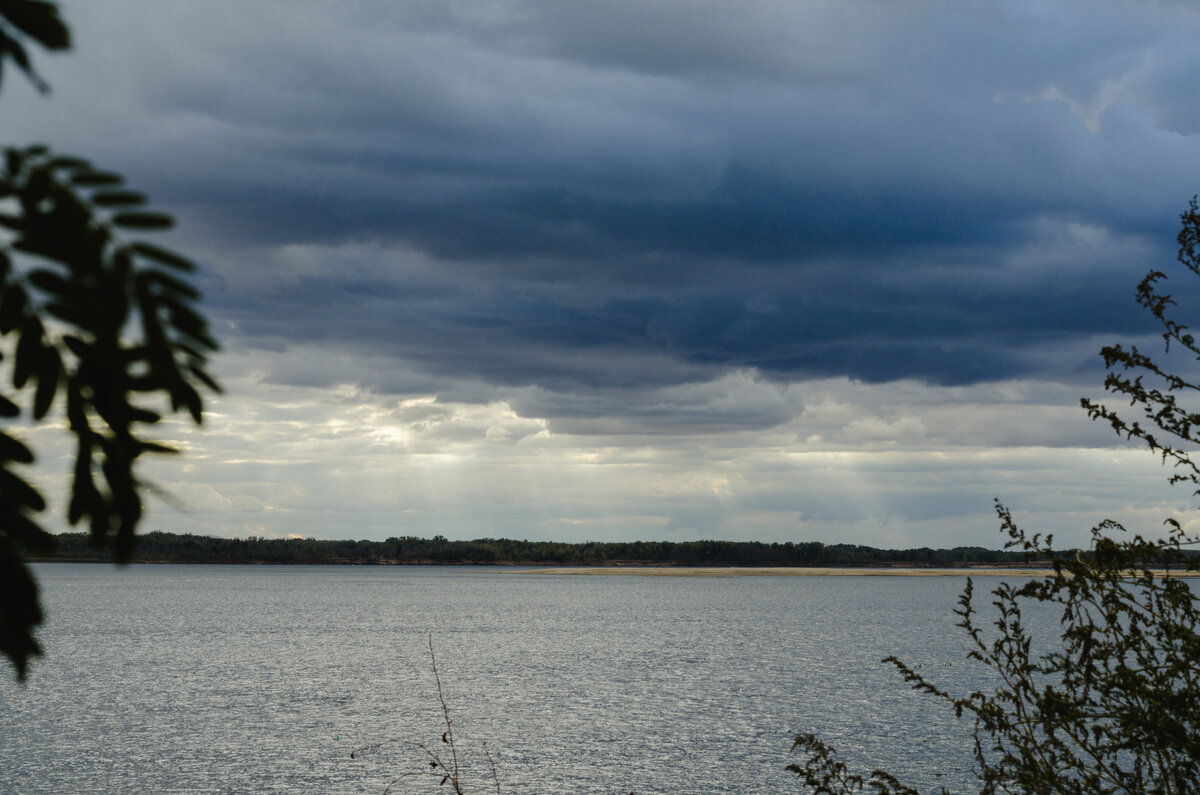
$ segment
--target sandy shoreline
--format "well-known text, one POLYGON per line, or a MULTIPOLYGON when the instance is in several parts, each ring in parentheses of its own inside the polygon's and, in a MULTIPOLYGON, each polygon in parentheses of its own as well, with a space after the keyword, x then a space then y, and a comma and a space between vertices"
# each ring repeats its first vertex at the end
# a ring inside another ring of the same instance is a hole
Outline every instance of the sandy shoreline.
MULTIPOLYGON (((889 576, 922 577, 1044 577, 1053 573, 1051 569, 1032 568, 976 567, 943 568, 895 567, 848 567, 844 568, 826 567, 781 567, 759 568, 735 567, 663 567, 641 566, 581 566, 521 570, 513 573, 527 574, 580 575, 619 575, 683 577, 776 576, 889 576)), ((1187 577, 1200 576, 1195 572, 1177 572, 1174 576, 1187 577)))
POLYGON ((1039 577, 1053 573, 1048 569, 1020 568, 966 568, 848 567, 844 568, 828 567, 664 567, 642 566, 580 566, 521 570, 513 573, 530 574, 578 575, 622 575, 682 577, 775 576, 905 576, 920 577, 957 576, 998 576, 1039 577))

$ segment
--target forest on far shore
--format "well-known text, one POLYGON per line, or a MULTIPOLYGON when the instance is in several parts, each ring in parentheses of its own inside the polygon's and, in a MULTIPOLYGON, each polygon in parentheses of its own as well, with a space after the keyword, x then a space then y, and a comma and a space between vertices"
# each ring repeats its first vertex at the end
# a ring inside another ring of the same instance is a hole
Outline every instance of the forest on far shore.
MULTIPOLYGON (((859 545, 812 542, 775 542, 702 540, 678 542, 656 541, 574 543, 501 539, 449 540, 440 535, 429 539, 409 536, 390 538, 384 541, 301 538, 223 538, 156 531, 139 535, 133 561, 150 563, 317 564, 398 565, 406 564, 535 565, 779 566, 913 566, 946 567, 978 565, 1019 565, 1029 562, 1021 552, 992 550, 980 547, 886 549, 859 545)), ((56 536, 58 549, 53 554, 38 556, 34 560, 78 562, 111 560, 111 551, 91 547, 86 533, 67 533, 56 536)))

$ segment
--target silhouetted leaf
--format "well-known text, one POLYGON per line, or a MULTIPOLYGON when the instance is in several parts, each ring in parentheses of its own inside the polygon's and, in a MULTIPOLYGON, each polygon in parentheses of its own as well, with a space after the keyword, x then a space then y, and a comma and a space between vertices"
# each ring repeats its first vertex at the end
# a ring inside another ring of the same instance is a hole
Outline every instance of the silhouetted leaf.
POLYGON ((61 238, 48 239, 50 238, 26 236, 13 243, 12 248, 23 253, 56 261, 63 261, 62 248, 65 241, 61 238))
MULTIPOLYGON (((165 294, 171 294, 178 297, 194 301, 200 297, 199 291, 189 284, 162 271, 148 269, 139 273, 138 278, 145 281, 148 285, 158 289, 160 295, 165 294)), ((181 306, 176 303, 171 306, 181 306)))
POLYGON ((7 334, 20 325, 25 318, 27 311, 27 296, 23 288, 18 284, 5 285, 3 295, 0 299, 0 334, 7 334))
MULTIPOLYGON (((18 679, 24 679, 30 658, 41 653, 41 648, 33 636, 31 629, 43 621, 43 615, 38 603, 38 592, 37 585, 15 546, 8 539, 5 533, 0 533, 0 603, 5 606, 0 612, 0 652, 6 655, 14 664, 18 679)), ((0 512, 0 530, 7 531, 7 512, 0 512)))
POLYGON ((0 459, 28 464, 33 462, 34 458, 32 453, 26 445, 4 432, 0 432, 0 459))
POLYGON ((72 525, 77 524, 83 517, 92 515, 95 511, 100 500, 100 495, 94 484, 91 468, 91 449, 90 442, 80 443, 77 453, 70 499, 68 507, 68 522, 72 525))
POLYGON ((30 317, 21 325, 20 338, 14 355, 13 376, 13 386, 19 389, 24 386, 37 367, 43 348, 43 327, 35 318, 30 317))
POLYGON ((10 148, 5 150, 5 163, 6 171, 11 175, 15 175, 21 171, 24 160, 24 154, 19 150, 10 148))
POLYGON ((107 192, 93 194, 90 199, 92 204, 103 207, 135 205, 145 204, 148 198, 143 194, 131 191, 109 191, 107 192))
POLYGON ((187 335, 198 344, 209 349, 217 348, 216 342, 208 334, 207 321, 198 314, 182 303, 168 296, 162 296, 159 300, 162 305, 170 310, 169 316, 171 325, 175 330, 187 335))
POLYGON ((46 161, 43 167, 52 170, 75 170, 88 168, 90 164, 87 161, 77 157, 65 156, 57 156, 46 161))
POLYGON ((1 395, 0 396, 0 416, 7 417, 14 417, 19 415, 20 411, 16 403, 1 395))
POLYGON ((137 242, 128 247, 138 254, 157 261, 162 264, 187 272, 193 271, 196 267, 190 260, 164 248, 143 242, 137 242))
POLYGON ((76 326, 83 322, 77 305, 73 303, 69 304, 60 302, 48 302, 43 305, 43 310, 49 315, 70 325, 76 326))
POLYGON ((68 282, 57 273, 44 269, 40 269, 31 272, 27 278, 32 285, 44 291, 58 295, 66 295, 71 289, 68 282))
POLYGON ((172 389, 171 399, 173 411, 182 407, 186 408, 194 420, 199 425, 202 421, 202 401, 197 391, 189 384, 179 379, 172 389))
POLYGON ((130 406, 130 421, 139 423, 154 424, 161 420, 161 415, 153 411, 138 407, 130 406))
POLYGON ((71 183, 77 186, 86 187, 113 186, 121 185, 124 181, 120 175, 114 173, 94 171, 84 171, 72 175, 70 179, 71 183))
POLYGON ((42 511, 45 507, 45 501, 36 490, 22 479, 7 469, 0 467, 0 491, 4 496, 4 501, 26 506, 35 511, 42 511))
POLYGON ((8 23, 47 49, 56 50, 69 48, 71 43, 69 30, 63 21, 56 4, 39 0, 6 0, 0 8, 0 15, 8 23))
POLYGON ((0 30, 0 63, 1 65, 5 56, 11 58, 26 75, 31 82, 39 91, 44 92, 48 90, 47 84, 33 71, 27 52, 21 43, 0 30))
POLYGON ((60 356, 55 348, 47 348, 37 372, 38 380, 34 403, 33 416, 36 421, 45 417, 51 406, 56 393, 62 368, 60 356))
POLYGON ((146 212, 125 212, 114 215, 111 220, 116 225, 125 229, 144 230, 162 230, 171 228, 174 222, 171 216, 162 213, 146 212))
POLYGON ((190 364, 187 367, 188 371, 198 380, 215 393, 220 393, 223 391, 217 382, 203 369, 194 365, 190 364))
POLYGON ((65 335, 62 339, 64 344, 79 358, 84 359, 89 358, 91 348, 85 341, 74 335, 65 335))

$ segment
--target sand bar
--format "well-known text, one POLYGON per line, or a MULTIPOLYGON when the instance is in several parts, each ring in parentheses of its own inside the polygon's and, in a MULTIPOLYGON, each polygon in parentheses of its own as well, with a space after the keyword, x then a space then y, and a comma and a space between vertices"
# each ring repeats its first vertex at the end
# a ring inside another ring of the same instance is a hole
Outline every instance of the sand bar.
POLYGON ((1015 568, 925 568, 911 567, 728 567, 610 566, 579 566, 522 570, 522 574, 672 576, 693 577, 770 576, 1002 576, 1033 577, 1044 576, 1052 572, 1047 569, 1015 568))
MULTIPOLYGON (((898 567, 763 567, 759 568, 739 567, 604 566, 578 566, 520 570, 512 573, 529 574, 577 575, 618 575, 684 577, 777 576, 897 576, 920 577, 1044 577, 1054 573, 1051 569, 1015 567, 968 567, 946 568, 898 567)), ((1199 572, 1174 572, 1174 576, 1197 577, 1199 572)))

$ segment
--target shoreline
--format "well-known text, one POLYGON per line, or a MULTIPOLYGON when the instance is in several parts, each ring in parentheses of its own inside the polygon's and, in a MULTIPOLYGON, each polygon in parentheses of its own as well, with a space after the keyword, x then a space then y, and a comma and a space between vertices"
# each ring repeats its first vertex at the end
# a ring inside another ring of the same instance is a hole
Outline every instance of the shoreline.
MULTIPOLYGON (((987 565, 936 567, 930 566, 818 566, 804 567, 762 566, 681 566, 654 564, 635 565, 551 565, 514 561, 469 562, 349 560, 295 561, 240 560, 234 561, 182 561, 166 559, 144 559, 129 562, 128 566, 169 566, 173 565, 206 566, 362 567, 433 567, 449 569, 469 568, 474 571, 487 570, 491 573, 596 576, 721 577, 747 576, 818 577, 838 576, 867 577, 1002 577, 1043 578, 1053 575, 1053 568, 1033 566, 991 566, 987 565)), ((111 560, 34 557, 26 561, 32 564, 71 564, 116 565, 111 560)), ((1200 579, 1200 570, 1172 569, 1170 574, 1177 579, 1200 579)), ((1154 569, 1155 577, 1162 577, 1164 570, 1154 569)))
MULTIPOLYGON (((553 567, 509 572, 515 574, 606 576, 724 577, 739 576, 881 576, 904 577, 1025 577, 1038 578, 1053 575, 1053 570, 1049 568, 1011 567, 985 567, 928 568, 914 567, 769 567, 764 568, 726 567, 583 566, 579 567, 553 567)), ((1200 578, 1200 572, 1181 570, 1172 574, 1177 577, 1200 578)))

